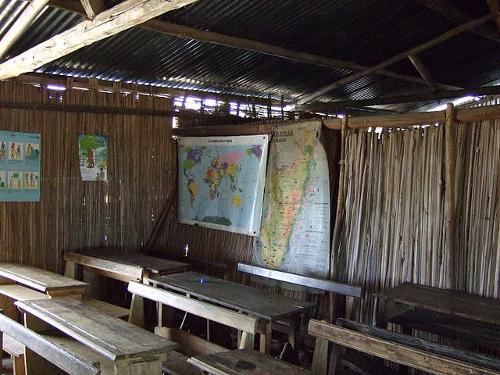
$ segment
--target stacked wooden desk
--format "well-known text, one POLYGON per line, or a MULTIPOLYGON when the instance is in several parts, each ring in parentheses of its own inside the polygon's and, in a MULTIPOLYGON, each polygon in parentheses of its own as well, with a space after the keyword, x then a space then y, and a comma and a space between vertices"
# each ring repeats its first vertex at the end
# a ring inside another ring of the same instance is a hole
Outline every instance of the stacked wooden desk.
POLYGON ((378 327, 385 327, 390 322, 402 325, 406 330, 417 329, 438 334, 443 336, 462 340, 485 347, 500 349, 500 301, 496 299, 483 297, 452 290, 435 288, 409 283, 405 283, 399 286, 377 294, 379 301, 379 308, 377 322, 378 327))
POLYGON ((315 304, 309 302, 296 300, 291 298, 233 282, 193 272, 185 272, 162 276, 158 276, 144 280, 144 282, 164 289, 176 291, 201 300, 241 312, 260 319, 266 326, 261 334, 260 347, 261 352, 269 353, 273 323, 279 320, 289 320, 290 324, 289 340, 294 343, 300 324, 301 315, 308 310, 314 308, 315 304))

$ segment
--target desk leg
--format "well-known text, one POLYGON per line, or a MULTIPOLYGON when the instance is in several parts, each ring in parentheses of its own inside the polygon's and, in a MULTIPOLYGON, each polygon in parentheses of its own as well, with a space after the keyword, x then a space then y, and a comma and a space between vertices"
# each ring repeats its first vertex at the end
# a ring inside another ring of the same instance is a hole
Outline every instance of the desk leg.
POLYGON ((290 318, 289 323, 290 324, 289 329, 289 334, 288 332, 289 337, 288 340, 293 349, 297 350, 297 346, 299 342, 300 336, 301 319, 300 316, 296 316, 298 317, 290 318))
POLYGON ((133 294, 132 297, 129 316, 129 323, 136 325, 143 328, 145 324, 144 309, 144 301, 143 297, 135 294, 133 294))
POLYGON ((271 350, 272 330, 272 322, 268 322, 265 326, 265 333, 261 333, 260 336, 260 352, 264 353, 265 354, 270 354, 271 350))
POLYGON ((67 277, 78 280, 82 280, 83 278, 83 269, 81 265, 71 261, 67 261, 65 267, 65 271, 64 275, 67 277))

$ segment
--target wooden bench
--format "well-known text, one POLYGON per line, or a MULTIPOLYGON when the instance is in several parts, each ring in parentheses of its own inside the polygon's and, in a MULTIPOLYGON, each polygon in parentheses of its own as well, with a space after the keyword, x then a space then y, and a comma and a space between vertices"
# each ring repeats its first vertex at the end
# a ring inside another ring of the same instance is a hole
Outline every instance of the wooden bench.
POLYGON ((0 330, 4 335, 4 337, 10 337, 18 343, 56 366, 60 369, 71 375, 94 375, 102 373, 95 365, 84 360, 77 355, 51 342, 45 338, 13 320, 1 314, 0 315, 0 330))
MULTIPOLYGON (((255 335, 259 330, 258 320, 253 317, 208 303, 147 285, 135 282, 130 282, 128 289, 133 295, 138 295, 142 297, 173 308, 234 328, 242 332, 239 342, 239 348, 253 348, 255 335)), ((179 343, 188 351, 198 352, 198 354, 205 354, 209 352, 228 350, 190 334, 180 331, 165 327, 159 326, 155 328, 155 333, 163 337, 170 339, 179 343)), ((180 365, 186 370, 186 364, 179 360, 179 354, 173 361, 167 360, 163 367, 166 372, 174 374, 181 372, 180 365)), ((189 357, 183 357, 185 360, 189 357)))
POLYGON ((218 375, 234 375, 239 374, 243 375, 264 374, 271 374, 296 375, 311 374, 306 370, 283 361, 275 359, 268 355, 249 349, 242 350, 238 350, 202 356, 197 356, 189 358, 188 362, 209 374, 218 375))
MULTIPOLYGON (((338 319, 337 325, 315 320, 309 321, 309 333, 317 338, 316 347, 319 351, 328 342, 336 344, 334 351, 334 369, 338 369, 340 365, 343 349, 348 348, 365 353, 397 363, 434 374, 451 375, 500 374, 500 361, 496 358, 456 349, 410 336, 400 334, 395 332, 342 319, 338 319)), ((313 375, 326 374, 326 366, 313 362, 313 375)), ((314 360, 326 363, 326 357, 315 354, 314 360)))

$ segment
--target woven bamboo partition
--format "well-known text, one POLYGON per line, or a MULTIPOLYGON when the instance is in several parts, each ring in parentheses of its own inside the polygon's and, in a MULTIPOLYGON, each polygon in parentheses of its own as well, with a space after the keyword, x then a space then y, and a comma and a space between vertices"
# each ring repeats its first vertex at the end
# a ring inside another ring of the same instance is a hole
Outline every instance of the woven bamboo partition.
MULTIPOLYGON (((157 217, 165 203, 172 179, 171 163, 173 150, 170 129, 170 119, 165 117, 28 110, 24 109, 1 109, 0 114, 0 129, 5 130, 42 133, 41 153, 41 199, 39 203, 0 203, 0 260, 21 262, 61 272, 63 265, 63 252, 73 249, 96 247, 138 248, 147 240, 157 217), (107 135, 109 139, 108 159, 109 167, 109 181, 105 183, 83 183, 80 177, 78 155, 78 136, 82 133, 107 135)), ((90 91, 68 90, 64 92, 45 90, 26 85, 6 82, 0 84, 0 100, 34 103, 57 103, 159 109, 171 109, 169 100, 163 98, 101 93, 90 91)))
MULTIPOLYGON (((432 286, 445 287, 448 271, 444 243, 444 167, 445 147, 443 126, 433 126, 422 129, 412 129, 385 131, 381 134, 363 131, 348 131, 346 143, 345 200, 346 210, 345 223, 341 234, 339 268, 341 277, 346 281, 366 286, 366 296, 361 303, 349 306, 354 317, 363 322, 374 323, 376 307, 373 293, 408 281, 432 286)), ((498 195, 500 163, 500 129, 497 122, 485 121, 478 125, 456 123, 457 156, 455 188, 457 227, 455 254, 458 287, 470 292, 499 298, 500 257, 498 253, 500 216, 498 195)))

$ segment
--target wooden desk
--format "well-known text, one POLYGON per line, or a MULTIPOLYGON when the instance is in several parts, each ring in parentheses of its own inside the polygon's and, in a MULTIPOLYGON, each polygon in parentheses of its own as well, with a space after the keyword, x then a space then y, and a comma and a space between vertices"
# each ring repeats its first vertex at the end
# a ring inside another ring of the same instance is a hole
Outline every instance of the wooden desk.
POLYGON ((55 299, 19 302, 15 304, 26 314, 30 314, 49 325, 61 331, 114 363, 114 373, 118 375, 125 374, 161 374, 161 364, 166 358, 167 352, 175 349, 177 344, 116 318, 107 315, 96 310, 73 298, 55 298, 55 299))
POLYGON ((491 298, 487 298, 451 290, 435 288, 409 283, 406 283, 376 295, 379 299, 379 308, 377 322, 378 327, 385 327, 389 321, 411 328, 423 330, 458 339, 471 340, 480 345, 500 347, 500 300, 491 298))
POLYGON ((209 355, 199 356, 189 358, 188 362, 209 374, 222 375, 231 375, 240 374, 244 375, 271 374, 277 374, 298 375, 311 374, 309 371, 274 358, 252 350, 244 349, 240 350, 217 353, 209 355))
POLYGON ((65 259, 67 263, 66 270, 66 276, 76 278, 81 274, 81 268, 84 266, 104 275, 124 282, 135 281, 140 277, 142 280, 142 276, 151 277, 155 275, 164 275, 173 273, 186 271, 190 265, 185 263, 139 254, 132 254, 114 249, 94 249, 92 250, 82 250, 65 254, 65 259))
POLYGON ((261 351, 269 353, 273 321, 286 319, 290 321, 289 339, 293 344, 297 331, 300 327, 300 317, 306 310, 314 308, 315 304, 309 302, 296 300, 288 297, 229 281, 193 272, 186 272, 146 279, 143 281, 162 288, 178 291, 190 296, 245 313, 251 316, 267 321, 265 332, 261 332, 261 351), (201 283, 199 279, 204 279, 206 283, 201 283))
POLYGON ((32 288, 47 294, 52 297, 72 294, 81 295, 85 294, 88 288, 88 284, 80 281, 76 280, 54 273, 37 268, 19 264, 5 263, 0 263, 0 277, 3 278, 2 284, 7 284, 9 279, 12 283, 18 283, 32 288))

